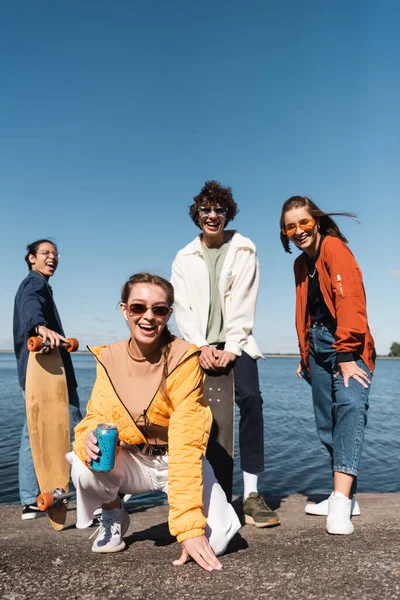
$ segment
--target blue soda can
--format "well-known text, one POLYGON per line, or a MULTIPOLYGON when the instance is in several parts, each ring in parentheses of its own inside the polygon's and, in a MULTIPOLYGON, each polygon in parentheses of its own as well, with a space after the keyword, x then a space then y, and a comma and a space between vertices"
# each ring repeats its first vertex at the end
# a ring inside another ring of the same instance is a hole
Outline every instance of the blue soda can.
POLYGON ((96 437, 99 449, 98 460, 91 460, 91 468, 96 471, 106 472, 112 470, 114 466, 118 439, 118 430, 116 424, 104 423, 97 426, 94 432, 95 437, 96 437))

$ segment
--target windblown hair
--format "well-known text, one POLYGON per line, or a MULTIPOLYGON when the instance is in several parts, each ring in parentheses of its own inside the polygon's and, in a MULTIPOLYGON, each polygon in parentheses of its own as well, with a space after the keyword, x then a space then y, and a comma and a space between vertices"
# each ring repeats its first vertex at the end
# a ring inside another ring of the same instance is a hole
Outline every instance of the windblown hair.
POLYGON ((197 226, 200 228, 198 211, 200 206, 211 207, 218 205, 225 207, 229 210, 227 210, 225 226, 233 219, 239 211, 238 207, 233 198, 231 187, 224 187, 218 182, 214 180, 206 181, 199 194, 193 198, 194 202, 189 208, 189 215, 197 226))
MULTIPOLYGON (((160 286, 166 293, 168 306, 171 308, 174 302, 174 289, 171 283, 162 277, 145 272, 132 275, 123 285, 121 291, 121 303, 126 304, 129 298, 130 292, 132 287, 137 284, 150 284, 160 286)), ((160 388, 165 399, 169 402, 166 381, 168 374, 168 358, 171 348, 171 344, 175 337, 171 333, 166 324, 160 338, 161 344, 161 348, 163 359, 163 373, 160 388)))
POLYGON ((29 255, 33 255, 36 256, 37 251, 39 247, 42 243, 48 243, 53 245, 57 252, 57 246, 52 240, 46 239, 41 239, 27 245, 26 250, 27 250, 27 254, 25 255, 24 259, 28 266, 29 270, 32 270, 32 266, 29 260, 29 255))
POLYGON ((348 243, 348 241, 341 231, 336 223, 330 216, 343 216, 348 217, 354 220, 358 223, 357 215, 353 213, 343 212, 333 212, 327 213, 323 211, 311 200, 307 197, 297 196, 293 196, 285 201, 282 207, 280 222, 280 237, 282 245, 287 253, 291 253, 290 242, 289 238, 282 230, 285 225, 284 218, 287 211, 299 208, 306 208, 312 217, 315 219, 319 226, 319 233, 327 235, 341 239, 343 242, 348 243))

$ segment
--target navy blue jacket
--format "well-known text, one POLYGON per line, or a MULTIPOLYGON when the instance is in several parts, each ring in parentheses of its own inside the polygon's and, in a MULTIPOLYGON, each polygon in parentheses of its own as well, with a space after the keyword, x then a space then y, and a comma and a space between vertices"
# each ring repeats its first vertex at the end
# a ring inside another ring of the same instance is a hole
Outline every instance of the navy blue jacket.
MULTIPOLYGON (((35 327, 39 324, 43 324, 50 329, 64 336, 61 320, 54 301, 51 287, 45 278, 36 271, 32 270, 19 286, 15 299, 13 324, 14 344, 15 355, 17 360, 18 377, 21 388, 25 389, 26 372, 29 352, 27 348, 27 341, 30 336, 35 335, 35 327)), ((64 364, 68 387, 70 389, 76 388, 77 384, 70 354, 60 347, 60 351, 64 364)))

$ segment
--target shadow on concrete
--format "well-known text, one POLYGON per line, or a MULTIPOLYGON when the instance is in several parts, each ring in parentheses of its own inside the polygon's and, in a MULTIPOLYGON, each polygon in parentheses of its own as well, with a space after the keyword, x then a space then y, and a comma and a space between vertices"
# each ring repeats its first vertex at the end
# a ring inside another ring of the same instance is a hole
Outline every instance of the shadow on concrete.
POLYGON ((247 542, 242 536, 240 532, 238 532, 233 538, 229 544, 224 554, 224 556, 229 554, 233 554, 242 550, 246 550, 249 546, 247 542))
POLYGON ((156 547, 161 547, 168 546, 176 542, 176 538, 175 538, 170 535, 167 522, 155 525, 138 532, 137 531, 128 536, 129 537, 124 538, 128 547, 135 543, 145 541, 153 541, 156 547))

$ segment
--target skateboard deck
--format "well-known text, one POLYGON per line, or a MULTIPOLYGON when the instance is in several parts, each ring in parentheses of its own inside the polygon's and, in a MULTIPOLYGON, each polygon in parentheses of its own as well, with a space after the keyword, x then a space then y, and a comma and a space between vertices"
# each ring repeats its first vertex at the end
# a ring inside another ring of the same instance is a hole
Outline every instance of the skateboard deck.
POLYGON ((211 409, 213 417, 213 422, 206 456, 212 466, 217 479, 224 491, 230 503, 232 495, 234 456, 234 424, 235 406, 234 383, 233 369, 228 371, 223 373, 207 373, 204 385, 204 396, 205 400, 211 409))
MULTIPOLYGON (((30 352, 28 362, 26 378, 26 389, 25 394, 28 426, 33 460, 36 474, 41 493, 48 492, 59 488, 67 492, 70 478, 69 467, 66 457, 70 444, 69 404, 67 384, 63 362, 58 348, 46 353, 42 350, 30 352)), ((53 527, 57 530, 63 529, 66 520, 67 504, 62 504, 58 506, 49 507, 47 511, 53 527)))

